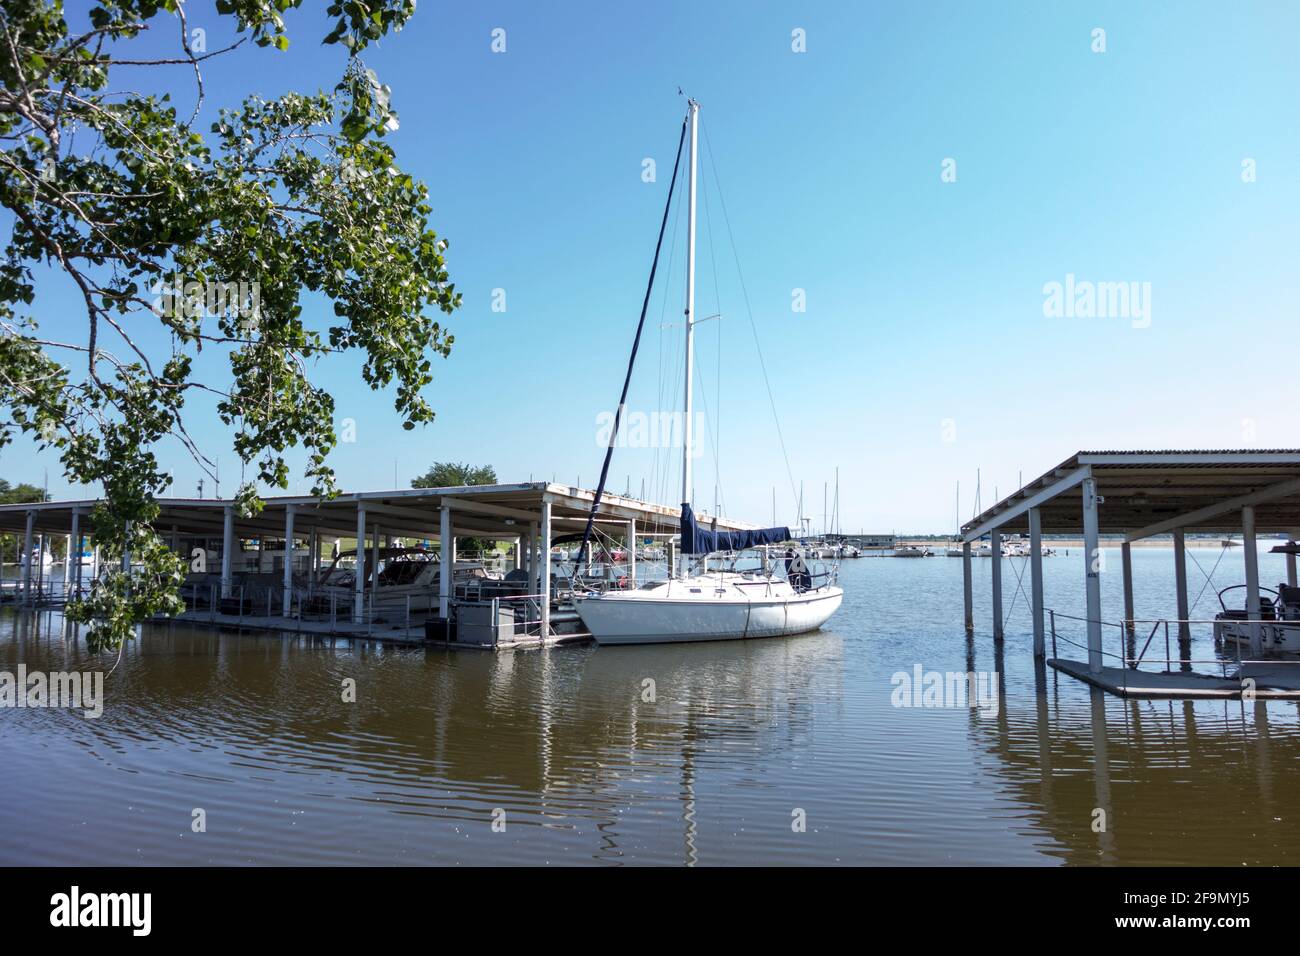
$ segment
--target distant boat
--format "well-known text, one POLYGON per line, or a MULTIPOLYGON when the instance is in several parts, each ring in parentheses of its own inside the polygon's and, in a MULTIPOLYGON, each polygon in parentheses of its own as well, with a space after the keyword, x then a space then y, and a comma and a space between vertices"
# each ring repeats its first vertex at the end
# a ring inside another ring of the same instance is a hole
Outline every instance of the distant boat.
POLYGON ((931 552, 922 546, 912 545, 900 545, 893 548, 892 556, 900 558, 918 558, 930 556, 931 552))
MULTIPOLYGON (((47 569, 53 566, 54 560, 48 549, 44 549, 39 552, 39 556, 34 563, 29 559, 29 555, 25 554, 21 554, 20 566, 25 567, 31 562, 34 567, 37 563, 43 568, 47 569)), ((30 556, 35 558, 35 555, 30 556)))
POLYGON ((948 557, 964 557, 964 551, 960 543, 960 533, 961 529, 960 514, 960 482, 958 481, 956 487, 955 516, 956 534, 954 538, 949 540, 944 554, 948 557))

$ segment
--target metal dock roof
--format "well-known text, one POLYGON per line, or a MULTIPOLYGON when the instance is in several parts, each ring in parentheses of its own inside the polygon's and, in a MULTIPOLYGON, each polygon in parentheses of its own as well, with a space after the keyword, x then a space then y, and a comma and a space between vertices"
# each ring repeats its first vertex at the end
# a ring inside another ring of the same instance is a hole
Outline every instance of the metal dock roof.
POLYGON ((1177 527, 1192 532, 1227 532, 1240 530, 1240 508, 1254 504, 1259 532, 1289 532, 1300 527, 1300 449, 1080 451, 961 526, 963 537, 970 541, 996 528, 1005 532, 1028 532, 1028 509, 1038 508, 1044 533, 1081 533, 1083 529, 1082 480, 1090 475, 1102 500, 1097 510, 1100 533, 1123 533, 1132 540, 1171 531, 1177 527))

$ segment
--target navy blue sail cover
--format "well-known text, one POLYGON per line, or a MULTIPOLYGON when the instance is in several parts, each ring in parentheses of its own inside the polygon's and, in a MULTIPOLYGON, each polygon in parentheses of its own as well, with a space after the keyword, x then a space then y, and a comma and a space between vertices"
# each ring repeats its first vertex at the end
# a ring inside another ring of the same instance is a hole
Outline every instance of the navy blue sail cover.
POLYGON ((705 530, 700 527, 689 504, 683 504, 680 525, 681 549, 684 554, 704 554, 725 551, 737 551, 762 545, 778 544, 792 539, 788 527, 774 527, 743 531, 715 531, 705 530))

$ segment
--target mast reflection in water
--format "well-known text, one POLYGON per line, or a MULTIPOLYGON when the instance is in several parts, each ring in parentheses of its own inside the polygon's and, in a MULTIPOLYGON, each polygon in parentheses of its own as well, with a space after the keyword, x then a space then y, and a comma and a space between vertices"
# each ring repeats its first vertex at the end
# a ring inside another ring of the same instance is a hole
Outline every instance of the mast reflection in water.
MULTIPOLYGON (((961 631, 961 563, 936 560, 845 562, 846 599, 831 628, 805 636, 745 642, 490 653, 395 647, 155 626, 127 649, 106 681, 105 714, 96 721, 58 709, 0 709, 0 753, 7 785, 0 806, 0 863, 131 863, 708 864, 1293 863, 1300 859, 1300 831, 1287 799, 1300 787, 1300 721, 1295 703, 1122 702, 1032 663, 1027 613, 1011 603, 1005 644, 961 631), (999 707, 895 707, 891 677, 919 665, 929 671, 995 672, 999 707), (206 833, 190 829, 196 808, 206 811, 206 833), (356 703, 342 701, 348 678, 356 680, 356 703)), ((115 662, 90 659, 57 614, 0 611, 0 670, 108 670, 115 662)), ((1153 608, 1173 593, 1170 551, 1134 552, 1139 605, 1153 608)), ((1073 557, 1044 562, 1050 600, 1068 608, 1080 576, 1073 557)), ((977 621, 987 628, 987 567, 976 584, 977 621)), ((1193 657, 1209 656, 1208 635, 1194 636, 1193 657)), ((1108 617, 1119 589, 1104 581, 1108 617)))

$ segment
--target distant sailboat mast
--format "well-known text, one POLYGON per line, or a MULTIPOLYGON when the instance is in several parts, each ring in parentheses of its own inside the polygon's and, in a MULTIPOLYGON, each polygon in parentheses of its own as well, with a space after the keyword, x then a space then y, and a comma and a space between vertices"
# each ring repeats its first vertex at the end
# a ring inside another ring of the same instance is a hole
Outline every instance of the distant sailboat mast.
MULTIPOLYGON (((699 104, 689 98, 688 103, 689 135, 689 160, 685 326, 686 330, 683 441, 683 479, 681 500, 684 504, 692 502, 692 392, 694 357, 696 224, 697 138, 699 104)), ((689 556, 684 553, 679 556, 679 575, 684 578, 688 575, 689 556)))

